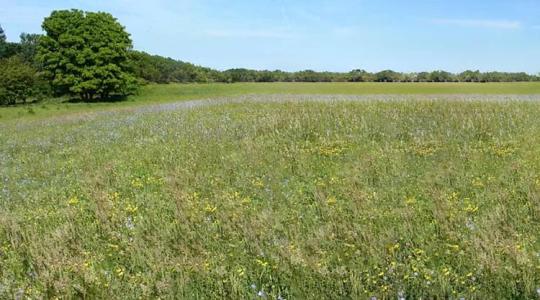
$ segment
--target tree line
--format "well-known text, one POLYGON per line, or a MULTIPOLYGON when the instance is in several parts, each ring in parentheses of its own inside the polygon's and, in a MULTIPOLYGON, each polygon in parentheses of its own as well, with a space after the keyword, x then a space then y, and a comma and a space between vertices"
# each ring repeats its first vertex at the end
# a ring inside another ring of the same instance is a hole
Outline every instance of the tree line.
POLYGON ((114 97, 123 97, 136 91, 139 86, 146 83, 211 83, 262 82, 507 82, 540 81, 540 76, 523 73, 466 71, 458 74, 442 71, 405 73, 388 70, 373 72, 357 69, 347 72, 320 72, 309 70, 294 72, 262 70, 255 70, 239 68, 220 71, 169 58, 134 50, 130 36, 125 29, 112 15, 102 12, 86 12, 79 10, 61 10, 52 12, 50 16, 45 18, 42 25, 45 35, 21 33, 19 42, 8 42, 5 34, 0 25, 0 104, 10 104, 23 103, 30 99, 37 100, 52 96, 68 95, 89 101, 114 97))

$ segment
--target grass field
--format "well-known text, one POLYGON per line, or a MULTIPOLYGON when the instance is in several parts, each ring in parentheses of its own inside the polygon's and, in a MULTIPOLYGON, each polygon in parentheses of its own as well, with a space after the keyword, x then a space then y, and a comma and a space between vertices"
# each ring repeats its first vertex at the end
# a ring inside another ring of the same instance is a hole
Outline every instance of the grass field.
MULTIPOLYGON (((383 101, 311 95, 314 101, 296 101, 298 96, 245 96, 241 102, 212 102, 207 105, 154 105, 128 110, 115 110, 86 117, 70 114, 47 118, 19 118, 17 122, 0 122, 0 298, 121 298, 250 299, 302 299, 371 298, 534 299, 540 296, 540 101, 523 101, 488 101, 401 100, 383 101)), ((459 93, 538 93, 540 86, 531 84, 473 85, 389 85, 387 90, 378 85, 274 85, 149 86, 132 103, 145 103, 240 94, 279 92, 325 94, 459 93)), ((110 108, 126 104, 110 104, 110 108)))
POLYGON ((526 94, 540 94, 540 82, 492 83, 374 83, 247 83, 225 84, 186 84, 150 85, 143 87, 138 95, 129 97, 126 101, 110 103, 66 103, 67 99, 54 99, 31 105, 14 107, 0 107, 0 121, 5 120, 25 118, 38 118, 69 113, 75 113, 150 104, 230 96, 236 96, 254 94, 336 94, 352 95, 381 94, 430 94, 434 95, 441 94, 497 94, 501 95, 526 94))

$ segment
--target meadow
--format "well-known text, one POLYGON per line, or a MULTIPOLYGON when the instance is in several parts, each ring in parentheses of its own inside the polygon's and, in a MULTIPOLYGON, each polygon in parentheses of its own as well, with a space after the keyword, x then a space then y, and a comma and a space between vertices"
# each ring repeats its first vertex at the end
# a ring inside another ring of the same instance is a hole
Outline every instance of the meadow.
POLYGON ((381 95, 386 94, 409 95, 439 95, 443 94, 486 95, 523 95, 540 94, 540 82, 513 82, 491 83, 379 83, 375 82, 353 83, 340 82, 326 83, 289 83, 278 82, 274 83, 245 83, 225 84, 221 83, 205 84, 150 84, 142 87, 137 94, 116 102, 89 102, 71 101, 67 97, 48 99, 35 103, 10 107, 0 107, 0 121, 13 120, 24 118, 40 118, 69 113, 83 113, 91 111, 111 110, 151 104, 193 100, 198 99, 213 99, 219 97, 229 97, 247 95, 293 94, 356 95, 381 95))
MULTIPOLYGON (((180 299, 306 299, 367 298, 532 299, 540 297, 540 237, 540 101, 532 96, 444 96, 436 101, 425 97, 378 96, 294 95, 221 96, 215 100, 193 101, 136 106, 112 103, 107 109, 33 117, 23 116, 0 123, 0 298, 79 298, 180 299)), ((146 102, 170 102, 169 93, 179 87, 172 85, 159 89, 164 95, 146 102)), ((213 92, 195 93, 199 86, 192 85, 185 93, 196 98, 210 98, 213 92)), ((307 88, 329 89, 324 85, 307 85, 291 88, 305 93, 307 88)), ((511 92, 538 88, 518 83, 511 92)), ((482 85, 471 85, 471 93, 480 94, 482 85)), ((436 84, 425 92, 434 95, 436 84)), ((145 93, 158 94, 151 86, 145 93)), ((206 88, 230 88, 222 85, 206 88)))

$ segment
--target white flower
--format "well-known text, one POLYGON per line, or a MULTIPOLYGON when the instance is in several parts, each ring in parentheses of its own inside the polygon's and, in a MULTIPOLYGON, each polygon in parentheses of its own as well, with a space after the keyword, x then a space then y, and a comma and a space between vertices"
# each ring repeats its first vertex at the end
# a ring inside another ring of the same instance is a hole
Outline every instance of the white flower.
POLYGON ((135 227, 135 225, 134 224, 131 216, 128 216, 126 220, 125 225, 129 230, 133 230, 135 227))
POLYGON ((470 230, 474 230, 476 229, 476 225, 475 224, 472 220, 471 218, 468 218, 466 222, 466 227, 470 230))

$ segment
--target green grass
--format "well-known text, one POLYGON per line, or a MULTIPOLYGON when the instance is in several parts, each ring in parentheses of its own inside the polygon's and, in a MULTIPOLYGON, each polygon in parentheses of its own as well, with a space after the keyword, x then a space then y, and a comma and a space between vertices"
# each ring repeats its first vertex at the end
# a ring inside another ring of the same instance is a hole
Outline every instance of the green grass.
MULTIPOLYGON (((274 300, 280 295, 286 299, 395 298, 400 294, 408 298, 535 299, 540 282, 540 102, 397 101, 371 102, 238 103, 161 112, 116 112, 87 120, 62 118, 0 123, 0 298, 24 297, 38 298, 121 298, 252 299, 260 290, 274 300)), ((181 86, 169 86, 154 101, 164 100, 181 86)))
POLYGON ((27 118, 39 118, 68 113, 78 113, 90 111, 113 109, 147 104, 232 96, 251 94, 343 94, 354 95, 377 94, 540 94, 540 82, 522 82, 520 83, 248 83, 226 84, 187 84, 149 85, 142 88, 139 95, 131 96, 127 101, 112 103, 63 103, 66 99, 53 99, 32 105, 13 107, 0 107, 0 121, 27 118))

